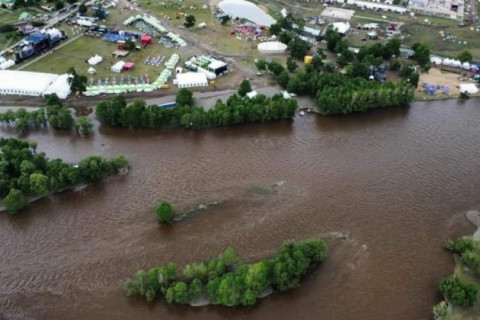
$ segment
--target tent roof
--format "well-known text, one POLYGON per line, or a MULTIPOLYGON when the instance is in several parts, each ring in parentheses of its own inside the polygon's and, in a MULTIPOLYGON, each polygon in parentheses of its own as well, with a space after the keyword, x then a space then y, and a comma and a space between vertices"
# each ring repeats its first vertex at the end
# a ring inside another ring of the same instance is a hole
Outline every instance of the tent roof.
POLYGON ((208 85, 208 81, 206 75, 202 73, 189 72, 187 73, 177 74, 176 78, 178 85, 193 84, 204 83, 202 84, 208 85))
POLYGON ((472 83, 467 83, 469 84, 460 84, 460 92, 466 92, 472 94, 474 94, 478 92, 479 90, 476 85, 472 83))
POLYGON ((58 97, 63 99, 67 97, 70 92, 70 87, 67 80, 68 76, 67 74, 61 75, 46 73, 11 70, 0 70, 0 91, 9 90, 12 92, 31 92, 36 94, 34 95, 40 95, 50 93, 57 93, 58 97))
POLYGON ((133 67, 134 65, 134 63, 132 62, 126 62, 123 66, 123 67, 128 69, 133 67))
POLYGON ((149 35, 146 34, 141 36, 141 40, 150 40, 153 38, 149 35))

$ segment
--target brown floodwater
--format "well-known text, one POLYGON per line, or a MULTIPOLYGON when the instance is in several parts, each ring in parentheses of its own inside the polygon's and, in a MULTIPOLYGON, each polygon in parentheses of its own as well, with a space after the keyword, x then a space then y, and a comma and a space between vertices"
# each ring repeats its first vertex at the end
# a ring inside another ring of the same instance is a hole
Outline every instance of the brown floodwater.
MULTIPOLYGON (((15 217, 0 214, 0 319, 258 319, 431 319, 431 307, 439 300, 437 289, 439 279, 453 271, 452 257, 441 248, 445 239, 474 231, 464 217, 465 211, 480 208, 480 100, 463 102, 451 101, 414 103, 408 108, 396 108, 343 117, 303 116, 289 122, 253 125, 196 132, 181 130, 125 130, 96 125, 95 133, 87 138, 44 130, 32 132, 28 137, 38 141, 38 149, 72 163, 91 153, 107 157, 123 154, 131 161, 131 171, 126 176, 116 176, 77 192, 69 191, 40 200, 15 217), (167 304, 163 301, 149 304, 141 299, 127 298, 122 291, 122 281, 136 270, 175 261, 180 265, 213 256, 231 245, 248 261, 269 257, 284 240, 330 235, 345 234, 345 239, 331 240, 329 259, 297 289, 263 299, 254 308, 232 309, 214 306, 195 308, 167 304), (153 217, 153 206, 158 199, 168 199, 184 209, 206 201, 222 201, 221 205, 191 217, 173 226, 159 226, 153 217)), ((1 136, 15 136, 14 132, 1 127, 1 136)))

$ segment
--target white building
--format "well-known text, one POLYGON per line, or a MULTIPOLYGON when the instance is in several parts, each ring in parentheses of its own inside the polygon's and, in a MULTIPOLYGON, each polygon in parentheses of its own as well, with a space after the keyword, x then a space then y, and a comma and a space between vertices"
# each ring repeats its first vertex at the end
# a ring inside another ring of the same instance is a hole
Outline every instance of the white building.
POLYGON ((271 41, 273 42, 267 42, 259 43, 257 47, 257 48, 259 52, 272 54, 277 53, 284 53, 287 49, 287 45, 281 42, 275 41, 271 41))
POLYGON ((68 74, 61 75, 45 73, 8 70, 0 70, 0 94, 5 95, 41 96, 47 94, 56 93, 59 98, 64 99, 70 94, 70 86, 68 82, 68 74))
POLYGON ((201 87, 208 86, 208 80, 206 74, 202 73, 190 72, 185 73, 177 74, 176 79, 175 81, 174 79, 174 84, 176 84, 178 88, 182 88, 201 87))
POLYGON ((338 32, 339 33, 343 35, 345 35, 350 29, 350 25, 347 21, 347 23, 341 22, 336 22, 331 24, 332 28, 338 32))

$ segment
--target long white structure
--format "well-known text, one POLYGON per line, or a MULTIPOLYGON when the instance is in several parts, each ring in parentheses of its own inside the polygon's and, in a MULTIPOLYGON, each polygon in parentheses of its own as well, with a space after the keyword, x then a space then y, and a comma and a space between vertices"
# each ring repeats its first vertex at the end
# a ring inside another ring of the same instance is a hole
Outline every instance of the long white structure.
POLYGON ((10 70, 0 70, 0 94, 5 95, 41 96, 45 94, 56 93, 60 99, 66 99, 70 92, 70 86, 68 82, 68 74, 61 75, 55 74, 34 72, 10 70))
POLYGON ((272 53, 270 54, 277 53, 283 53, 287 50, 287 45, 281 42, 275 41, 273 42, 267 42, 259 43, 257 47, 258 51, 259 51, 263 53, 272 53))
POLYGON ((207 76, 202 73, 189 72, 185 73, 177 74, 176 79, 174 82, 178 87, 179 88, 184 88, 197 87, 208 86, 208 83, 207 76))
POLYGON ((248 1, 242 0, 225 0, 221 2, 220 1, 219 6, 222 11, 234 18, 243 18, 253 22, 257 24, 269 27, 277 21, 259 7, 253 3, 248 1))

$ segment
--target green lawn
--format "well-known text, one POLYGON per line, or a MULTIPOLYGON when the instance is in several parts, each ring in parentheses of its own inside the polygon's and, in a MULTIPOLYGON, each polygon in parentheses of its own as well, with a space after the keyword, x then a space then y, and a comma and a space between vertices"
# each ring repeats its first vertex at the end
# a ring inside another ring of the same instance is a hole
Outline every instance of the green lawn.
POLYGON ((2 8, 0 8, 0 24, 12 23, 17 21, 19 16, 23 12, 27 12, 33 14, 31 15, 43 14, 44 12, 39 9, 35 8, 20 8, 13 10, 2 8))

